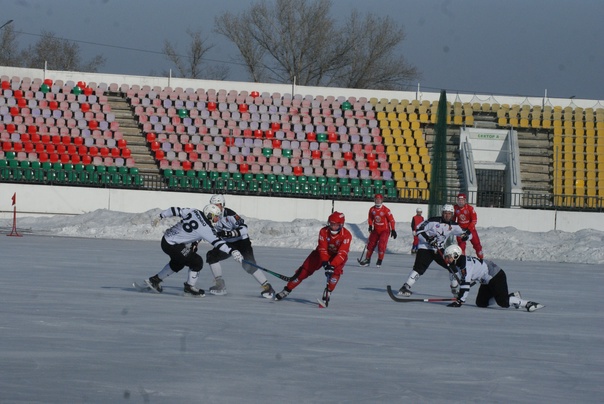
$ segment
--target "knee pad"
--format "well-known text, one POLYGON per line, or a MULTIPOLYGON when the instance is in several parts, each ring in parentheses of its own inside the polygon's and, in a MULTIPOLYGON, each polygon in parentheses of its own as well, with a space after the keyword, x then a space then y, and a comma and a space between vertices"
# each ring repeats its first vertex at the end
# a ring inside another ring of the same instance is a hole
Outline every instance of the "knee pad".
POLYGON ((178 262, 174 260, 171 260, 169 264, 171 270, 177 273, 183 269, 185 265, 180 262, 180 261, 178 262))
POLYGON ((248 264, 244 263, 243 262, 242 266, 245 271, 250 274, 254 274, 258 269, 248 264))
POLYGON ((194 254, 190 259, 188 263, 188 265, 191 271, 198 272, 202 270, 204 262, 202 257, 197 254, 194 254))
POLYGON ((214 264, 219 262, 220 260, 219 254, 221 250, 213 249, 209 251, 208 251, 206 255, 206 260, 208 264, 214 264))

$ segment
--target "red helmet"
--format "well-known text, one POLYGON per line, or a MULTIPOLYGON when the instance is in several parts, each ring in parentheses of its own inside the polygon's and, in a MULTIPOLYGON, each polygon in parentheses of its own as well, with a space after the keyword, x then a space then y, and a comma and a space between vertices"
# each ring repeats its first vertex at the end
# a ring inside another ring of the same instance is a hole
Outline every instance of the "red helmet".
POLYGON ((328 222, 331 223, 335 223, 343 225, 345 222, 345 215, 342 213, 335 211, 328 217, 328 222))
POLYGON ((383 200, 383 195, 379 193, 377 194, 375 194, 374 199, 375 199, 379 198, 383 200))
POLYGON ((457 196, 457 198, 467 199, 466 195, 463 193, 459 193, 457 196))

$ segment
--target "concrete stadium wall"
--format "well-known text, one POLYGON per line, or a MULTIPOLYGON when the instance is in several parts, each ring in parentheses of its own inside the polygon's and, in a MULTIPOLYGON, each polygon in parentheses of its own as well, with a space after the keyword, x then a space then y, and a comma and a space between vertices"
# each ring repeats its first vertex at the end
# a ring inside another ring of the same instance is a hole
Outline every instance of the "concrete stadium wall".
MULTIPOLYGON (((0 183, 0 219, 11 219, 13 215, 12 194, 17 193, 17 217, 56 215, 77 215, 101 209, 120 212, 141 213, 153 209, 163 209, 173 206, 202 208, 209 202, 210 194, 185 192, 144 191, 115 189, 0 183)), ((363 224, 367 219, 367 213, 372 202, 333 201, 323 200, 226 195, 227 205, 244 216, 257 219, 281 222, 290 222, 296 219, 307 219, 326 220, 333 209, 344 212, 348 223, 363 224)), ((476 208, 478 216, 478 228, 497 227, 513 227, 520 230, 535 232, 545 232, 553 230, 572 232, 590 228, 600 230, 600 224, 604 222, 604 213, 576 212, 516 209, 476 208)), ((428 212, 427 205, 384 202, 391 209, 400 229, 407 227, 417 207, 422 207, 424 212, 428 212)))

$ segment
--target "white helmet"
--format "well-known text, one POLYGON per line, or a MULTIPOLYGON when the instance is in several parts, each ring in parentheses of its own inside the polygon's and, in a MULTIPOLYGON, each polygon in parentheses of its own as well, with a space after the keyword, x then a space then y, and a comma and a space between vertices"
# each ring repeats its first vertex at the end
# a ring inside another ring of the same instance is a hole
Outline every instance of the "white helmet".
POLYGON ((443 213, 446 212, 454 213, 454 207, 450 204, 445 204, 444 206, 443 204, 442 211, 443 213))
POLYGON ((213 218, 216 217, 220 217, 222 213, 221 209, 217 206, 213 204, 207 204, 203 209, 203 213, 205 217, 213 223, 214 222, 213 218))
POLYGON ((209 202, 211 203, 209 204, 220 204, 223 208, 225 205, 225 199, 224 195, 218 194, 214 194, 216 195, 212 195, 209 202))
POLYGON ((452 244, 445 249, 444 254, 445 257, 450 256, 456 261, 462 254, 462 251, 460 247, 456 244, 452 244))

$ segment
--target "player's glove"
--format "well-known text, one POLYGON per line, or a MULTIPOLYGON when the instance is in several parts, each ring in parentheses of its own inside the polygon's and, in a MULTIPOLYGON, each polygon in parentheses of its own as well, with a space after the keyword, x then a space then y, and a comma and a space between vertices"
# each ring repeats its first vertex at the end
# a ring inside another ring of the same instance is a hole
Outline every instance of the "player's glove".
POLYGON ((368 231, 370 234, 373 230, 373 227, 371 226, 368 227, 368 231))
POLYGON ((241 253, 237 250, 232 250, 230 254, 231 254, 232 258, 239 263, 242 263, 243 259, 244 259, 241 253))
POLYGON ((394 230, 391 230, 390 235, 393 239, 396 239, 397 238, 397 234, 396 230, 392 229, 394 230))
POLYGON ((471 234, 471 231, 467 229, 463 232, 465 233, 460 237, 462 241, 467 241, 469 238, 471 234))
POLYGON ((325 268, 325 276, 330 279, 333 274, 333 269, 334 271, 333 265, 326 261, 322 261, 324 262, 320 265, 323 265, 323 268, 325 268))
POLYGON ((223 238, 234 238, 240 236, 240 231, 236 229, 235 230, 229 231, 227 231, 221 230, 217 232, 218 237, 223 238))
POLYGON ((438 248, 438 241, 436 237, 429 237, 428 236, 427 241, 431 247, 438 248))
POLYGON ((447 307, 461 307, 463 305, 463 301, 459 299, 456 299, 455 301, 447 305, 447 307))

